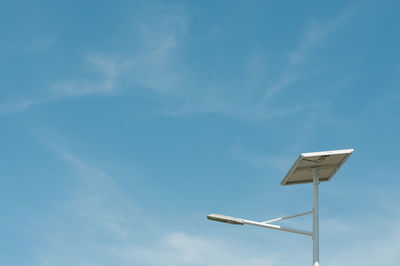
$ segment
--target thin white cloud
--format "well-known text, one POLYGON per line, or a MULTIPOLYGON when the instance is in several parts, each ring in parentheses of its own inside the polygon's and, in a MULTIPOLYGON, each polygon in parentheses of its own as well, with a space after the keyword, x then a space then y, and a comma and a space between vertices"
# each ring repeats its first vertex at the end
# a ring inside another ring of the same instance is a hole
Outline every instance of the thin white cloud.
POLYGON ((248 265, 260 266, 277 265, 277 257, 270 252, 265 252, 264 254, 241 248, 238 244, 229 243, 225 241, 201 236, 190 235, 182 232, 176 232, 164 235, 153 247, 143 247, 133 250, 121 251, 129 257, 131 253, 141 262, 147 265, 174 265, 178 266, 191 265, 208 265, 212 266, 229 265, 235 266, 248 265))
POLYGON ((108 174, 99 168, 90 166, 76 157, 62 151, 58 148, 53 146, 59 155, 75 170, 79 177, 78 188, 71 197, 53 212, 39 221, 39 225, 42 229, 38 236, 35 252, 38 265, 109 265, 112 261, 113 265, 161 265, 165 266, 194 265, 276 265, 277 257, 272 254, 264 254, 241 248, 224 240, 219 240, 204 236, 190 234, 183 232, 173 232, 166 230, 160 235, 153 232, 152 228, 163 226, 156 220, 148 219, 148 215, 137 207, 125 193, 121 186, 108 174))
POLYGON ((321 44, 329 35, 344 27, 353 11, 354 7, 350 6, 337 16, 328 21, 324 22, 315 19, 303 35, 298 46, 293 51, 289 53, 289 62, 278 81, 273 85, 267 88, 257 104, 256 105, 254 112, 259 113, 264 113, 268 111, 272 98, 280 92, 288 88, 298 80, 302 73, 301 65, 310 57, 314 48, 321 44))
POLYGON ((123 71, 127 64, 115 58, 97 53, 92 53, 87 56, 86 61, 91 72, 94 72, 95 77, 91 78, 81 79, 82 78, 58 83, 52 87, 52 92, 55 96, 56 99, 66 97, 72 97, 88 95, 104 95, 117 93, 117 78, 123 71))
POLYGON ((166 8, 162 11, 158 11, 156 16, 147 19, 140 24, 139 32, 141 36, 139 48, 130 58, 132 64, 129 70, 133 77, 129 81, 135 86, 140 86, 157 92, 161 94, 172 94, 179 93, 182 88, 182 83, 186 79, 187 72, 186 67, 179 58, 182 41, 187 32, 188 19, 184 10, 179 8, 166 8))
POLYGON ((117 86, 118 76, 122 74, 127 65, 123 61, 111 56, 107 56, 99 53, 92 53, 87 55, 85 62, 90 73, 93 73, 92 77, 88 78, 77 78, 55 83, 47 92, 47 93, 41 96, 0 103, 0 115, 24 111, 36 105, 50 102, 54 102, 62 99, 93 95, 114 95, 120 93, 117 86))
POLYGON ((299 44, 289 53, 287 66, 279 73, 277 81, 264 88, 266 84, 274 78, 267 74, 271 74, 267 72, 268 66, 267 62, 260 62, 260 58, 266 60, 262 54, 252 55, 249 60, 247 70, 247 80, 242 84, 234 84, 228 81, 220 83, 210 83, 206 85, 198 85, 188 84, 185 90, 181 88, 182 94, 176 97, 179 104, 164 111, 165 115, 178 117, 194 113, 216 113, 234 117, 255 120, 266 120, 284 117, 286 116, 317 109, 326 108, 326 102, 320 102, 320 104, 299 103, 294 105, 290 104, 285 105, 281 103, 277 104, 274 100, 281 92, 288 89, 299 80, 304 73, 304 64, 311 55, 315 48, 323 44, 326 39, 341 28, 345 26, 354 8, 351 6, 338 15, 327 21, 314 20, 299 40, 299 44))
POLYGON ((50 38, 42 37, 44 38, 38 38, 34 40, 25 48, 27 52, 31 54, 32 55, 38 55, 47 51, 50 47, 54 45, 55 41, 54 39, 50 38))
POLYGON ((263 154, 256 151, 249 150, 238 146, 234 146, 232 150, 232 156, 237 159, 245 162, 249 164, 253 167, 263 169, 272 167, 280 170, 287 170, 290 165, 293 161, 294 158, 287 156, 283 156, 275 154, 272 155, 268 154, 263 154))
MULTIPOLYGON (((400 264, 400 255, 399 251, 400 247, 400 225, 399 227, 400 216, 390 218, 382 218, 382 226, 374 228, 373 226, 368 226, 368 223, 362 224, 354 224, 353 227, 360 227, 370 236, 359 240, 344 243, 336 248, 326 252, 325 264, 331 266, 343 264, 354 265, 364 265, 368 266, 383 265, 394 266, 400 264)), ((345 237, 350 239, 354 232, 354 231, 348 231, 345 237)), ((350 224, 352 221, 348 221, 350 224)))
POLYGON ((311 24, 301 39, 300 43, 296 49, 289 54, 290 63, 291 67, 302 63, 309 55, 312 49, 319 45, 326 37, 343 27, 344 27, 354 11, 354 7, 355 6, 351 5, 335 17, 325 22, 317 20, 313 20, 311 24))
POLYGON ((89 52, 82 61, 87 70, 80 76, 69 77, 64 80, 54 81, 44 94, 35 98, 26 98, 0 103, 0 114, 24 111, 36 105, 66 99, 71 99, 89 95, 99 96, 121 94, 132 88, 141 87, 155 91, 164 95, 174 93, 181 94, 182 82, 185 78, 186 71, 185 67, 178 58, 179 40, 186 32, 187 20, 185 13, 180 9, 169 9, 159 15, 145 21, 140 24, 137 49, 130 54, 116 55, 98 52, 89 52), (118 85, 121 80, 125 82, 123 87, 118 85))
POLYGON ((318 108, 322 105, 301 104, 286 106, 275 106, 272 100, 279 92, 288 88, 297 81, 301 73, 299 67, 311 53, 312 49, 320 43, 329 35, 345 24, 349 10, 325 23, 315 21, 305 33, 298 46, 290 53, 288 65, 277 81, 266 89, 261 89, 266 82, 264 69, 267 65, 254 58, 262 58, 262 54, 249 59, 248 74, 248 80, 243 84, 232 84, 228 81, 222 83, 196 84, 195 77, 188 67, 181 59, 181 51, 184 46, 184 39, 188 32, 189 19, 184 9, 175 8, 165 8, 158 16, 154 16, 144 19, 139 25, 137 46, 131 54, 112 55, 104 53, 89 53, 84 60, 90 70, 82 77, 71 77, 65 80, 56 82, 48 89, 48 94, 38 98, 24 99, 13 102, 5 102, 0 104, 0 114, 25 110, 35 105, 65 99, 93 95, 112 95, 124 93, 133 88, 145 88, 160 94, 169 103, 162 114, 170 116, 180 116, 195 113, 217 113, 240 118, 261 120, 277 118, 318 108))
POLYGON ((231 152, 231 156, 236 159, 244 162, 256 169, 260 169, 265 170, 265 168, 270 168, 285 172, 287 171, 294 161, 295 161, 296 157, 293 157, 293 154, 298 154, 302 152, 311 152, 313 151, 303 150, 308 147, 307 143, 310 136, 313 136, 312 132, 314 129, 317 122, 316 117, 310 117, 307 121, 296 128, 296 141, 285 147, 283 147, 277 152, 270 151, 267 153, 256 150, 236 144, 232 147, 231 152))
MULTIPOLYGON (((311 245, 305 246, 293 241, 293 238, 285 237, 280 238, 279 245, 290 247, 292 256, 288 256, 287 250, 273 248, 265 250, 246 239, 233 241, 221 236, 217 238, 203 233, 194 234, 186 232, 184 227, 180 230, 171 230, 159 219, 155 218, 135 204, 121 185, 108 173, 99 167, 90 165, 76 156, 66 152, 58 146, 48 142, 47 144, 74 170, 78 178, 77 186, 71 195, 59 206, 42 217, 38 223, 37 238, 35 242, 36 265, 128 265, 183 266, 208 265, 212 266, 229 265, 269 265, 290 266, 299 263, 306 263, 311 255, 311 245)), ((335 217, 321 219, 321 233, 324 237, 321 258, 325 265, 339 265, 350 263, 370 266, 379 264, 391 266, 398 265, 400 258, 397 251, 400 247, 400 237, 398 224, 400 211, 394 203, 386 217, 380 217, 380 222, 373 224, 360 218, 358 223, 347 223, 335 217), (364 237, 355 239, 348 236, 353 234, 364 237), (328 237, 336 241, 325 241, 328 237)), ((268 245, 275 245, 272 240, 268 245)))
POLYGON ((41 103, 41 100, 33 99, 24 99, 24 100, 13 102, 0 103, 0 114, 4 114, 18 112, 23 111, 29 108, 33 105, 41 103))

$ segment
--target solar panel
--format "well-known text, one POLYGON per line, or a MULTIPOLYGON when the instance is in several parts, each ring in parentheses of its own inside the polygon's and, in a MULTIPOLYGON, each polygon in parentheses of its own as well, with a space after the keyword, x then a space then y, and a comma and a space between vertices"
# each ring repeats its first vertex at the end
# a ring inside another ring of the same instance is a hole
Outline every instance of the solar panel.
POLYGON ((353 149, 347 149, 345 150, 340 150, 317 152, 308 153, 304 153, 300 154, 300 155, 283 180, 282 179, 281 185, 287 185, 309 183, 313 183, 313 178, 312 169, 317 168, 319 169, 319 178, 320 182, 329 181, 353 152, 353 149))

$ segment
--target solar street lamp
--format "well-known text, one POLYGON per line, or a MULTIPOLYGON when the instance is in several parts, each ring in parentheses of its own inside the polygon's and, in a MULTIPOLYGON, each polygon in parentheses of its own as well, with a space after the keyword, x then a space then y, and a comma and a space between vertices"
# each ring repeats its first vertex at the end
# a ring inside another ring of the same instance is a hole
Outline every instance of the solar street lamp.
POLYGON ((319 183, 322 182, 329 181, 349 157, 352 153, 354 149, 349 149, 345 150, 341 150, 318 152, 300 154, 300 155, 284 178, 281 183, 282 186, 298 184, 313 183, 313 207, 312 211, 302 213, 285 217, 282 217, 262 222, 259 222, 217 214, 211 214, 206 217, 209 219, 215 221, 238 225, 251 225, 278 230, 311 236, 313 241, 313 266, 319 266, 319 192, 319 183), (313 214, 313 227, 312 232, 290 228, 272 224, 274 222, 304 216, 304 215, 313 214))

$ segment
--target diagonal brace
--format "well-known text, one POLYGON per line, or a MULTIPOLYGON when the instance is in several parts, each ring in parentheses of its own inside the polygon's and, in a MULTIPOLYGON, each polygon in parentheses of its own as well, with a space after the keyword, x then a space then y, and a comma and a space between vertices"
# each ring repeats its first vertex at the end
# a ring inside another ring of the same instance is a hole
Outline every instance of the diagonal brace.
POLYGON ((241 221, 244 225, 245 224, 262 227, 271 229, 289 232, 299 234, 310 236, 312 236, 312 232, 290 228, 272 224, 268 224, 260 222, 253 221, 244 219, 240 219, 240 223, 241 221))
POLYGON ((262 223, 266 224, 278 221, 280 221, 288 219, 295 218, 297 217, 306 215, 311 214, 314 212, 312 211, 308 211, 310 212, 306 212, 302 213, 289 216, 285 217, 282 217, 274 219, 269 220, 262 222, 262 223))

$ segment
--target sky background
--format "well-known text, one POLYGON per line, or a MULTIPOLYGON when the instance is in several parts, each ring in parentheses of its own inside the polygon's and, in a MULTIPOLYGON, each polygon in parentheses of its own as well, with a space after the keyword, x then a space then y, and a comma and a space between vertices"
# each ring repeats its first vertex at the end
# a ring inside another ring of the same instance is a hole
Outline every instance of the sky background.
MULTIPOLYGON (((157 266, 232 265, 279 266, 310 265, 312 261, 312 242, 309 237, 248 226, 233 226, 209 221, 205 218, 208 213, 219 213, 260 221, 310 210, 312 206, 312 185, 281 187, 280 182, 301 152, 354 148, 354 153, 331 181, 320 185, 320 260, 322 265, 375 265, 396 266, 400 265, 400 181, 398 173, 400 138, 400 46, 398 1, 20 1, 0 1, 0 124, 0 175, 0 264, 6 266, 153 265, 157 266)), ((311 217, 303 217, 283 224, 311 231, 311 217)))

